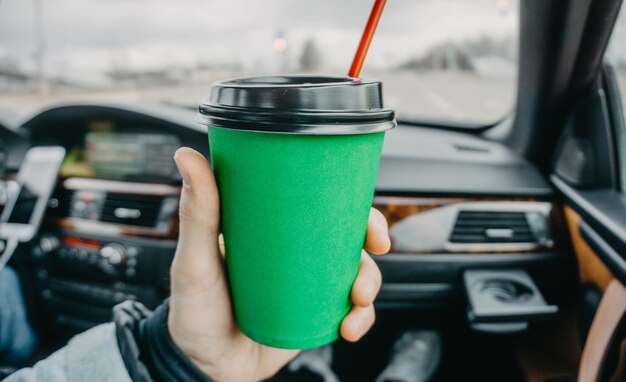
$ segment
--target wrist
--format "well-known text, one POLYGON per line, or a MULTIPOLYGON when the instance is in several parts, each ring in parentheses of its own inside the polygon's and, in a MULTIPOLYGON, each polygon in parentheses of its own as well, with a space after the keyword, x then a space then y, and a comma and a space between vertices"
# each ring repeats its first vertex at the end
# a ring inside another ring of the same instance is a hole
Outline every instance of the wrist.
POLYGON ((187 340, 188 336, 184 335, 184 327, 181 331, 181 325, 176 325, 175 314, 170 307, 167 317, 167 330, 173 344, 196 368, 213 381, 222 381, 219 377, 220 374, 215 362, 207 361, 207 354, 201 350, 198 350, 198 346, 191 341, 187 340))
MULTIPOLYGON (((118 342, 121 352, 130 342, 137 350, 136 362, 144 368, 151 378, 142 378, 137 380, 158 381, 164 381, 177 380, 207 382, 213 381, 203 371, 196 366, 174 342, 170 335, 167 322, 168 314, 168 302, 166 301, 151 314, 132 315, 133 325, 126 325, 126 329, 133 333, 129 336, 121 337, 118 333, 118 342)), ((131 369, 127 363, 127 368, 132 376, 131 369)), ((127 302, 120 305, 139 303, 127 302)), ((116 325, 120 326, 116 319, 116 325)))

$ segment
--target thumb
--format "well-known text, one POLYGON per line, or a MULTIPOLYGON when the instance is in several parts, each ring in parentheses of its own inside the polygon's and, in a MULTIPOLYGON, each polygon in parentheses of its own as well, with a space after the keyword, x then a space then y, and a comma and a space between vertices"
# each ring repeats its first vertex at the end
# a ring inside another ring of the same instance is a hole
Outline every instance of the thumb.
POLYGON ((176 295, 184 295, 193 294, 207 290, 217 282, 224 278, 223 266, 218 244, 219 226, 219 196, 216 182, 209 164, 202 154, 189 148, 180 148, 175 152, 174 159, 183 180, 179 210, 180 226, 178 243, 174 260, 172 266, 172 293, 176 295))

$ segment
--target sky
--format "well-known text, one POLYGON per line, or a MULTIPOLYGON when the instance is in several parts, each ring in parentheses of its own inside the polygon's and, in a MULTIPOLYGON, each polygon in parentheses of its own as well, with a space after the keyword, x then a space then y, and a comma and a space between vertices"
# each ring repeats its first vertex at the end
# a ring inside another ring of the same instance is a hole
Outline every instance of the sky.
MULTIPOLYGON (((347 69, 372 5, 372 0, 175 0, 0 0, 0 60, 10 60, 28 71, 34 71, 38 40, 36 2, 41 1, 43 21, 40 25, 44 44, 44 70, 49 75, 94 78, 115 68, 134 71, 158 70, 174 67, 239 64, 247 71, 275 71, 278 61, 293 62, 297 60, 307 39, 313 38, 321 54, 324 67, 331 72, 347 69), (281 55, 273 50, 273 43, 280 32, 288 43, 287 52, 281 55)), ((462 42, 487 35, 497 39, 516 34, 518 18, 517 0, 389 0, 366 62, 369 67, 383 69, 395 66, 426 51, 432 45, 446 41, 462 42), (508 3, 508 11, 502 12, 502 3, 508 3)))

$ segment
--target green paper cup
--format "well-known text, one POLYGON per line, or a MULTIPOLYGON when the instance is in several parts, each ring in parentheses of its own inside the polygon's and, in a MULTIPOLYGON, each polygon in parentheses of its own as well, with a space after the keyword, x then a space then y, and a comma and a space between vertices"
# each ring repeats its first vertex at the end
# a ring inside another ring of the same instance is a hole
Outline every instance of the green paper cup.
POLYGON ((385 131, 395 126, 394 112, 383 107, 381 83, 343 77, 275 76, 249 78, 220 82, 213 86, 210 98, 200 105, 197 121, 207 126, 212 164, 220 191, 222 223, 235 316, 240 329, 253 340, 272 347, 300 349, 313 348, 327 344, 338 338, 340 323, 350 309, 350 291, 357 272, 376 181, 385 131))

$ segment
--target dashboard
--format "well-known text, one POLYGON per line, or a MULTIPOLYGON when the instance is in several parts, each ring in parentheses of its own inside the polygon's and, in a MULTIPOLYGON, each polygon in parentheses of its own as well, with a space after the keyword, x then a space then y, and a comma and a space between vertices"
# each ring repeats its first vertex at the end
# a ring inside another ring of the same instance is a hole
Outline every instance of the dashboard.
MULTIPOLYGON (((172 158, 176 148, 183 146, 191 147, 209 157, 206 130, 192 120, 196 111, 164 106, 154 108, 99 104, 59 106, 40 113, 21 124, 19 131, 23 141, 8 148, 9 182, 28 146, 62 145, 68 153, 60 171, 58 182, 39 236, 14 262, 28 277, 29 304, 51 335, 66 336, 110 319, 110 307, 126 299, 137 299, 152 308, 167 296, 169 267, 174 254, 178 232, 177 212, 181 181, 172 158)), ((464 310, 462 272, 474 268, 523 268, 533 275, 549 300, 558 297, 565 274, 553 271, 567 266, 566 248, 560 206, 549 185, 535 168, 501 144, 467 134, 401 125, 386 135, 374 205, 388 218, 392 245, 391 254, 376 259, 383 274, 384 283, 377 307, 383 309, 464 310)))
POLYGON ((181 180, 173 160, 174 151, 181 146, 191 147, 208 156, 207 139, 203 128, 194 122, 192 111, 163 107, 152 109, 110 105, 70 105, 42 111, 20 125, 21 144, 7 145, 8 163, 7 181, 11 182, 28 147, 55 145, 65 147, 67 154, 60 170, 56 188, 49 203, 44 222, 37 238, 14 258, 14 265, 27 280, 25 284, 30 307, 41 331, 54 338, 63 339, 96 324, 111 320, 111 306, 128 299, 138 300, 154 309, 169 293, 169 267, 175 251, 178 232, 177 212, 181 180))

